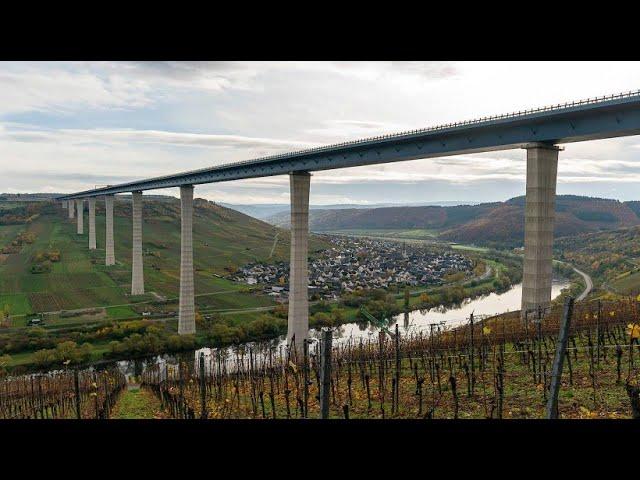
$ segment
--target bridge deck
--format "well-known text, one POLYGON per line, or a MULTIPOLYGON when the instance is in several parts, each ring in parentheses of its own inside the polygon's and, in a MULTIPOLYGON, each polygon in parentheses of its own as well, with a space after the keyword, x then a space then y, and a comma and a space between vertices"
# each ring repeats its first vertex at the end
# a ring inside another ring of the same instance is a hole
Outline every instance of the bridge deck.
POLYGON ((234 163, 80 192, 60 197, 61 200, 156 189, 278 175, 299 171, 316 171, 453 155, 517 148, 536 142, 558 144, 640 134, 640 91, 586 100, 532 110, 365 139, 234 163))

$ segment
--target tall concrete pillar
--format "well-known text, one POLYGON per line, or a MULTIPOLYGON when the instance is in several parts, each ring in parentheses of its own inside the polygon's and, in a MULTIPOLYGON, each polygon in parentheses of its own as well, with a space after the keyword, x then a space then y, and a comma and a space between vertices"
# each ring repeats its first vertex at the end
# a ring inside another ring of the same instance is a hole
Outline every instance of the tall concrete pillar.
POLYGON ((77 213, 77 234, 83 234, 83 230, 84 208, 84 200, 82 199, 77 199, 76 201, 77 213))
POLYGON ((544 309, 549 306, 551 299, 553 242, 558 154, 559 148, 553 145, 539 144, 533 144, 526 147, 527 153, 525 224, 523 278, 522 292, 521 315, 525 316, 527 310, 536 310, 540 307, 544 309))
POLYGON ((113 225, 113 217, 114 195, 105 195, 105 215, 106 219, 105 223, 106 227, 106 241, 105 246, 106 252, 105 263, 108 267, 115 264, 114 242, 113 225))
POLYGON ((310 177, 309 172, 290 173, 291 223, 291 239, 289 285, 289 300, 287 341, 290 346, 295 336, 295 347, 298 352, 302 351, 303 340, 307 338, 309 326, 308 315, 308 242, 309 228, 308 224, 310 177))
POLYGON ((132 254, 132 276, 131 295, 140 295, 144 294, 143 258, 142 253, 142 191, 132 192, 132 217, 133 231, 132 254))
POLYGON ((95 197, 91 197, 88 199, 89 207, 89 250, 96 250, 96 242, 95 219, 95 204, 96 200, 95 197))
POLYGON ((73 219, 74 217, 75 206, 75 202, 73 200, 69 200, 68 203, 68 217, 69 219, 73 219))
POLYGON ((181 253, 180 276, 179 307, 178 334, 195 334, 194 278, 193 261, 193 241, 192 237, 193 215, 193 199, 194 187, 190 185, 180 187, 181 207, 181 253))

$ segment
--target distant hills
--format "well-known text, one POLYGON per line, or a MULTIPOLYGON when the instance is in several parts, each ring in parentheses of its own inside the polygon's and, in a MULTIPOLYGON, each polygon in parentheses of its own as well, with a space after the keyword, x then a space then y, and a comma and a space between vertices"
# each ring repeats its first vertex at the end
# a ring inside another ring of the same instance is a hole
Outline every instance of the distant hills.
MULTIPOLYGON (((0 202, 25 202, 48 201, 64 195, 66 193, 0 193, 0 202)), ((175 200, 176 197, 165 195, 156 195, 148 193, 144 195, 145 199, 163 201, 168 201, 175 200)), ((118 195, 119 198, 123 197, 126 198, 131 196, 127 194, 118 195)))
MULTIPOLYGON (((218 202, 221 205, 238 211, 259 219, 265 220, 282 216, 283 218, 288 216, 290 211, 290 204, 283 204, 233 204, 218 202)), ((424 206, 431 205, 446 206, 459 205, 461 202, 451 201, 442 201, 440 202, 426 202, 406 203, 400 204, 396 203, 358 204, 338 204, 316 205, 310 205, 310 211, 319 210, 354 209, 368 209, 386 207, 411 206, 424 206)))
MULTIPOLYGON (((427 202, 404 205, 385 204, 365 205, 341 204, 310 206, 310 230, 317 232, 368 230, 427 230, 428 234, 445 241, 500 247, 522 246, 524 238, 524 216, 525 196, 518 196, 503 202, 497 202, 461 205, 454 202, 427 202)), ((573 195, 558 195, 556 199, 555 237, 563 237, 586 233, 612 230, 640 225, 640 201, 621 202, 617 200, 573 195)), ((205 202, 211 206, 219 205, 222 211, 226 211, 228 217, 236 211, 279 227, 289 228, 289 204, 236 205, 218 202, 205 202)), ((0 202, 17 202, 46 200, 61 194, 0 194, 0 202)), ((179 200, 170 196, 147 194, 144 199, 157 201, 158 205, 167 203, 179 206, 179 200)), ((244 223, 237 217, 238 224, 244 223)))
MULTIPOLYGON (((345 230, 398 229, 432 229, 440 239, 460 243, 471 243, 480 245, 521 246, 524 238, 524 214, 525 196, 520 196, 501 202, 483 203, 474 205, 438 206, 413 206, 370 208, 349 208, 336 210, 318 209, 310 211, 310 229, 317 232, 345 230)), ((621 202, 617 200, 569 195, 559 195, 556 199, 556 212, 555 235, 558 237, 640 225, 640 202, 621 202)), ((268 222, 287 228, 289 223, 288 213, 280 213, 267 218, 268 222)))
POLYGON ((0 193, 0 202, 24 202, 43 201, 47 201, 52 199, 63 194, 49 193, 0 193))

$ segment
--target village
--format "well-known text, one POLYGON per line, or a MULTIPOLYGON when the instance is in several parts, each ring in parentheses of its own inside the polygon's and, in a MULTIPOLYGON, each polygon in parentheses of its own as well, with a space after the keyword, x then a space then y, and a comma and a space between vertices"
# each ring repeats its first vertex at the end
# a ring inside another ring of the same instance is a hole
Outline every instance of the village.
MULTIPOLYGON (((312 298, 330 300, 339 298, 341 294, 349 293, 357 290, 384 289, 394 286, 426 286, 442 284, 444 275, 453 272, 461 272, 470 275, 473 268, 473 262, 461 254, 431 247, 413 245, 397 242, 368 239, 359 237, 327 236, 333 247, 322 252, 319 257, 309 261, 309 294, 312 298)), ((263 292, 282 302, 288 297, 289 265, 285 261, 272 264, 262 263, 249 263, 228 278, 239 282, 263 287, 263 292)))

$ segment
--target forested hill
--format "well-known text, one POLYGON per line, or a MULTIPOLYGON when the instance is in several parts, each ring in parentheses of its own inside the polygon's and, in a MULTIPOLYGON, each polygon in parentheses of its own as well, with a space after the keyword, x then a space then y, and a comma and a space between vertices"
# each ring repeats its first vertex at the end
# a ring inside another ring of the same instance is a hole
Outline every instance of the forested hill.
MULTIPOLYGON (((363 229, 425 229, 434 230, 441 239, 462 243, 508 246, 517 246, 522 244, 524 236, 524 213, 525 197, 521 196, 502 202, 486 203, 475 205, 462 205, 449 207, 429 206, 331 210, 311 210, 310 215, 310 228, 314 231, 329 231, 363 229)), ((556 199, 556 222, 555 235, 559 237, 583 233, 622 228, 640 224, 640 202, 621 202, 617 200, 569 195, 559 195, 556 199)), ((288 227, 288 215, 276 215, 268 220, 276 225, 288 227)))

